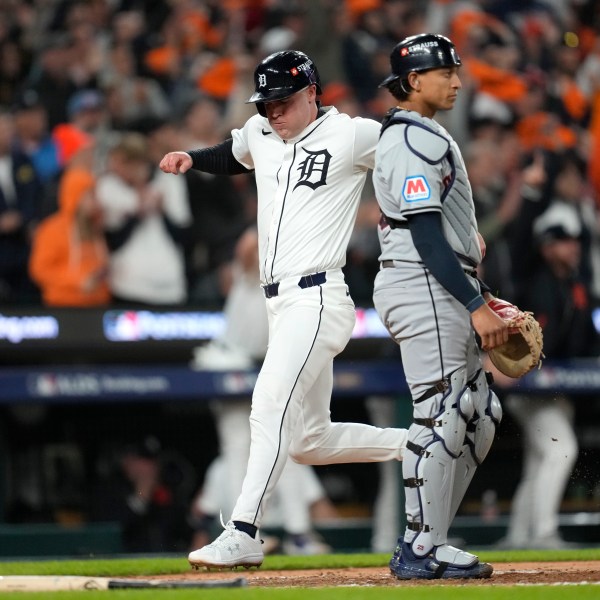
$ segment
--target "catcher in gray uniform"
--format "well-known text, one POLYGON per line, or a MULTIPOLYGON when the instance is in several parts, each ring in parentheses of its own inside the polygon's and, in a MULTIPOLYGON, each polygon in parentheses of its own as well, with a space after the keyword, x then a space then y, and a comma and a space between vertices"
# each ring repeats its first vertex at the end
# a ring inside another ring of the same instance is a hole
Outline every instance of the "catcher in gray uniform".
POLYGON ((488 306, 489 290, 477 277, 476 271, 486 247, 478 231, 470 185, 459 148, 447 131, 432 119, 437 111, 452 109, 461 85, 458 73, 461 62, 453 43, 442 35, 422 34, 409 37, 395 46, 390 56, 392 72, 383 83, 399 103, 385 116, 377 149, 373 181, 382 215, 378 231, 381 247, 381 267, 375 280, 374 303, 380 317, 400 349, 405 376, 413 398, 414 412, 403 468, 406 503, 407 527, 390 562, 391 572, 400 579, 469 578, 488 578, 494 569, 470 553, 447 545, 447 533, 476 469, 487 455, 503 413, 497 397, 489 387, 490 377, 482 368, 481 353, 508 340, 508 327, 488 306))

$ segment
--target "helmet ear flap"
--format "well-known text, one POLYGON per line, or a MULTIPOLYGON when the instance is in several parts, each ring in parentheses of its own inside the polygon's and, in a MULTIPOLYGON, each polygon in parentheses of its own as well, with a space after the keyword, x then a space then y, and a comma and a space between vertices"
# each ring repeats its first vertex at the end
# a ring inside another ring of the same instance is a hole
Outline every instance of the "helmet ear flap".
POLYGON ((267 117, 266 109, 265 106, 264 102, 256 102, 255 104, 258 112, 261 116, 266 117, 267 117))

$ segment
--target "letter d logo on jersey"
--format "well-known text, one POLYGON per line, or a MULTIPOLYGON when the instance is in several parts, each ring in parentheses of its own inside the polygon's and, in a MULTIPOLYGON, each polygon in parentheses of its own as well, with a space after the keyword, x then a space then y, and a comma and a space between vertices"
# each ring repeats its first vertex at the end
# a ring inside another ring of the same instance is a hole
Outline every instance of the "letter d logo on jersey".
POLYGON ((431 194, 429 185, 424 176, 419 175, 419 176, 406 177, 403 188, 403 196, 406 202, 414 202, 428 200, 431 194))

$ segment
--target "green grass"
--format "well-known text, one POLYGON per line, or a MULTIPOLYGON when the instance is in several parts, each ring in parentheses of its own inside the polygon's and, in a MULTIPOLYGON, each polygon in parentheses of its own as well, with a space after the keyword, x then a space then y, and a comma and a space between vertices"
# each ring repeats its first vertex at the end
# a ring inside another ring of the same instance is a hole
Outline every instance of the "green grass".
POLYGON ((167 590, 97 591, 75 592, 31 593, 17 592, 12 595, 11 600, 79 600, 85 598, 93 600, 148 600, 152 599, 167 600, 196 600, 200 599, 221 600, 307 600, 307 595, 312 600, 345 600, 349 599, 384 600, 505 600, 510 597, 510 600, 597 600, 599 593, 598 586, 555 587, 550 586, 511 588, 510 592, 505 588, 481 587, 442 587, 428 586, 423 588, 408 587, 381 588, 336 588, 312 589, 307 593, 307 589, 253 589, 167 590))
MULTIPOLYGON (((561 600, 565 599, 596 600, 600 597, 600 585, 558 586, 517 586, 509 588, 493 585, 487 586, 444 586, 404 587, 397 585, 390 587, 350 587, 318 589, 280 589, 268 588, 165 590, 132 590, 49 592, 15 592, 0 595, 0 600, 10 597, 19 600, 52 600, 56 598, 71 600, 102 598, 113 600, 170 599, 183 600, 205 598, 212 600, 234 600, 238 598, 246 600, 306 600, 308 592, 311 600, 344 600, 348 599, 383 600, 472 600, 504 600, 510 595, 511 600, 561 600)), ((167 575, 189 572, 190 568, 185 557, 170 558, 126 557, 108 559, 86 558, 75 560, 41 560, 0 562, 0 575, 78 575, 112 577, 167 575)), ((268 556, 263 564, 263 569, 296 569, 386 566, 389 558, 388 554, 332 554, 334 555, 303 557, 268 556)), ((482 551, 478 553, 481 559, 495 564, 509 562, 600 560, 600 548, 562 551, 482 551)), ((237 573, 242 577, 244 572, 241 568, 237 573)), ((215 580, 220 575, 215 572, 215 580)))
MULTIPOLYGON (((41 560, 0 562, 0 575, 78 575, 123 577, 141 575, 165 575, 189 572, 190 568, 185 557, 169 558, 128 557, 107 559, 85 558, 74 560, 41 560)), ((321 556, 266 556, 262 569, 307 569, 357 567, 374 567, 387 565, 389 554, 333 554, 321 556)), ((477 553, 481 560, 494 563, 519 562, 600 560, 600 547, 573 550, 545 551, 532 550, 510 551, 482 551, 477 553)))

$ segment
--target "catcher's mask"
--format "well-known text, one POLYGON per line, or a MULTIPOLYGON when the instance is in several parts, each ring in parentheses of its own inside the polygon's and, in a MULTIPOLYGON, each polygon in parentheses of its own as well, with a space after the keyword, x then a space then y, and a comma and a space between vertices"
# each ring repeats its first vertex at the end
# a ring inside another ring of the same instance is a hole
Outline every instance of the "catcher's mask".
POLYGON ((255 92, 245 103, 255 103, 259 113, 266 118, 265 102, 284 99, 313 84, 316 86, 317 96, 322 93, 320 78, 314 62, 304 53, 296 50, 288 50, 274 53, 265 58, 256 68, 254 74, 255 92))
MULTIPOLYGON (((400 79, 404 82, 410 72, 419 72, 446 67, 460 66, 462 63, 454 44, 447 37, 437 34, 426 33, 411 36, 404 39, 395 46, 390 55, 391 73, 378 87, 386 87, 393 81, 400 79)), ((407 84, 402 85, 405 90, 411 89, 407 84)))

